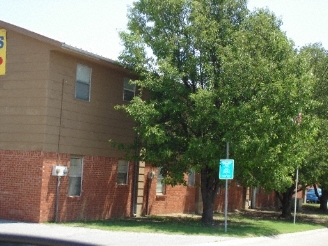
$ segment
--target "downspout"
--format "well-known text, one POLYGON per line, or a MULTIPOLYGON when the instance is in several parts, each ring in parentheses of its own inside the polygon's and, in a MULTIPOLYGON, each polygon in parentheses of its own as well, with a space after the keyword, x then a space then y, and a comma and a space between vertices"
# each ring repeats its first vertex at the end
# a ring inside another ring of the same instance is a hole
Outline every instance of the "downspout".
POLYGON ((134 171, 133 184, 132 201, 132 213, 133 217, 136 217, 137 213, 136 209, 137 203, 137 195, 138 185, 139 167, 139 163, 140 162, 136 161, 134 163, 134 171))
POLYGON ((149 200, 151 188, 152 180, 153 180, 155 176, 155 172, 153 171, 149 171, 147 176, 146 183, 147 190, 146 199, 146 216, 150 215, 149 214, 149 200))

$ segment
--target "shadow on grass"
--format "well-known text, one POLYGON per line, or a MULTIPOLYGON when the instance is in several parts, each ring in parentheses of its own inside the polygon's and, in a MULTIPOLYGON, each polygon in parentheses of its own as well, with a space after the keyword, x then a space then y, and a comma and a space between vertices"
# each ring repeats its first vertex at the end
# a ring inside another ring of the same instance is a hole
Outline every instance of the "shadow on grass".
POLYGON ((104 230, 134 232, 159 233, 193 235, 230 236, 245 237, 274 236, 279 234, 297 232, 311 230, 328 227, 328 212, 322 213, 313 206, 304 206, 303 212, 297 214, 296 224, 293 224, 293 218, 285 219, 278 218, 282 212, 261 210, 247 210, 234 212, 228 214, 227 232, 225 232, 225 220, 223 214, 218 213, 214 215, 213 225, 207 226, 201 223, 200 216, 196 215, 185 214, 176 216, 153 216, 133 218, 124 218, 92 221, 65 223, 65 225, 100 229, 104 230))
POLYGON ((229 236, 247 237, 254 236, 273 236, 281 233, 280 231, 275 229, 271 226, 267 226, 259 221, 254 221, 238 217, 228 220, 228 229, 226 234, 225 229, 224 218, 219 218, 216 216, 212 225, 208 226, 202 224, 199 218, 188 217, 152 216, 151 217, 131 218, 111 219, 107 220, 71 223, 66 223, 67 225, 74 226, 80 226, 105 230, 138 232, 161 233, 175 234, 194 235, 229 236))

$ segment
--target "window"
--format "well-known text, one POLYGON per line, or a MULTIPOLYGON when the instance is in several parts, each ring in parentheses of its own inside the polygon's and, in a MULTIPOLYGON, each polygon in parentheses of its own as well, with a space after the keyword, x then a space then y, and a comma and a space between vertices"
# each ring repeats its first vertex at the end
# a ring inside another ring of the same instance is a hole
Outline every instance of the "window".
POLYGON ((82 158, 78 158, 74 157, 70 159, 69 179, 68 197, 69 196, 79 196, 81 195, 82 187, 82 182, 83 164, 83 160, 82 158))
POLYGON ((126 101, 131 101, 135 95, 135 86, 134 84, 130 84, 130 79, 126 78, 124 78, 124 87, 123 100, 126 101))
POLYGON ((189 170, 188 177, 188 186, 194 186, 195 184, 195 171, 193 170, 189 170))
POLYGON ((163 183, 163 177, 161 173, 161 168, 158 168, 157 180, 156 187, 156 194, 164 194, 165 192, 165 185, 163 183))
POLYGON ((91 77, 92 69, 89 67, 79 64, 77 64, 76 77, 75 96, 75 98, 87 101, 90 101, 90 95, 91 77))
POLYGON ((120 160, 119 159, 118 165, 118 169, 117 184, 127 184, 128 182, 128 171, 129 163, 128 161, 120 160))

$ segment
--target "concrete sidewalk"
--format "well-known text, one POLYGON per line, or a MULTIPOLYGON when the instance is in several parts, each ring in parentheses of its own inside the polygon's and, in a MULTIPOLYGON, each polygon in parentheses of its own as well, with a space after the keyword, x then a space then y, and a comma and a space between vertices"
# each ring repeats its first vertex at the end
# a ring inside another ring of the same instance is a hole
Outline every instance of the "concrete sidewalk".
POLYGON ((94 245, 115 245, 119 246, 136 245, 199 245, 234 239, 229 237, 201 236, 193 236, 152 233, 121 232, 77 227, 66 226, 58 224, 48 224, 28 223, 0 220, 0 233, 12 234, 28 236, 35 236, 44 238, 48 238, 66 240, 94 245))
POLYGON ((78 244, 97 245, 113 245, 117 246, 136 245, 140 245, 144 246, 153 245, 159 246, 164 245, 198 245, 211 246, 216 245, 222 246, 253 245, 251 246, 262 245, 271 246, 288 244, 288 246, 306 246, 314 244, 317 246, 327 245, 328 239, 328 228, 318 230, 308 231, 300 233, 285 234, 272 237, 240 238, 217 236, 174 235, 170 234, 153 233, 120 232, 67 226, 56 224, 46 224, 28 223, 0 220, 0 234, 7 234, 29 236, 35 236, 44 238, 74 241, 78 244))

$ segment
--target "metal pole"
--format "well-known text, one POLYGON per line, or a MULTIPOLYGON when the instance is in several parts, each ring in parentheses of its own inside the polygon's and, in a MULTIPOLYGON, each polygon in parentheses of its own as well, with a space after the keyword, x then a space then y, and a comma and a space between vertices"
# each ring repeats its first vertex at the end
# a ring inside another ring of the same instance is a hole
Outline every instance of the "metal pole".
POLYGON ((295 187, 295 200, 294 204, 295 202, 294 207, 294 225, 296 222, 296 215, 297 201, 298 181, 298 169, 297 167, 296 174, 296 179, 295 184, 296 182, 295 187))
MULTIPOLYGON (((226 179, 225 186, 225 232, 227 232, 227 219, 228 203, 228 179, 226 179)), ((226 159, 229 159, 229 142, 227 142, 226 145, 226 159)))
POLYGON ((58 222, 58 214, 59 202, 59 198, 60 182, 60 178, 62 177, 58 176, 57 179, 57 183, 56 198, 56 205, 55 218, 55 222, 58 222))
MULTIPOLYGON (((298 182, 298 166, 296 172, 295 188, 295 194, 294 215, 294 225, 296 222, 296 212, 297 198, 298 182)), ((299 125, 301 124, 302 118, 302 114, 303 113, 299 112, 295 122, 299 125)))

